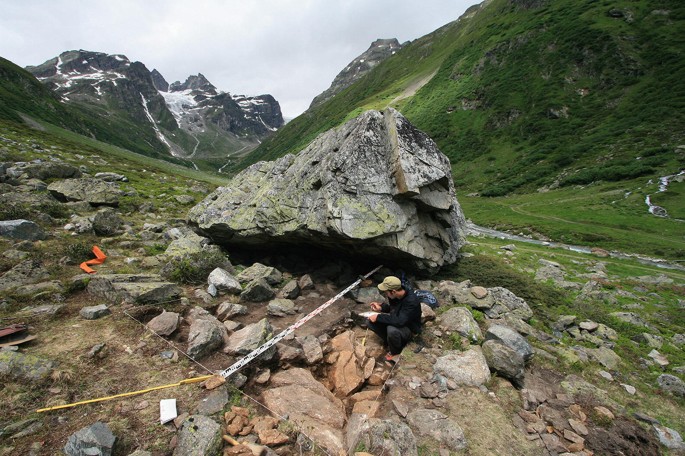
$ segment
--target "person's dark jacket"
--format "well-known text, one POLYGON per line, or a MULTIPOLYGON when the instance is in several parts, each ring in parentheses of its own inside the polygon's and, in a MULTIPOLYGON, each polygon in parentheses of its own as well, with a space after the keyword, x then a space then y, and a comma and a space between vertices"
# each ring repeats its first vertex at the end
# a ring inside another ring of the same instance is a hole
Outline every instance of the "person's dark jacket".
POLYGON ((399 327, 407 326, 414 334, 421 332, 421 304, 418 297, 414 294, 413 290, 406 290, 405 296, 401 299, 389 299, 390 303, 382 303, 382 312, 378 316, 376 322, 392 326, 399 327))

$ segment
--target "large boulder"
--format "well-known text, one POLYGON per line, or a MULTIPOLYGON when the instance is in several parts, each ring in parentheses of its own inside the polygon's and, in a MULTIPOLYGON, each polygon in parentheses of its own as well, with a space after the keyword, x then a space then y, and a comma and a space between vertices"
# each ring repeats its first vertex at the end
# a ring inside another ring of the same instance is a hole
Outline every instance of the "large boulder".
POLYGON ((464 242, 464 216, 456 199, 449 160, 428 136, 415 128, 398 112, 390 108, 383 112, 368 111, 338 128, 322 134, 296 156, 289 154, 273 162, 258 162, 240 173, 227 186, 218 188, 190 211, 188 220, 197 230, 219 244, 268 248, 306 244, 309 250, 315 248, 403 263, 424 270, 435 270, 456 260, 458 250, 464 242))
POLYGON ((54 197, 63 202, 74 201, 84 201, 94 206, 111 206, 115 207, 119 205, 119 198, 123 193, 116 184, 92 178, 75 178, 56 181, 48 185, 48 190, 54 197))

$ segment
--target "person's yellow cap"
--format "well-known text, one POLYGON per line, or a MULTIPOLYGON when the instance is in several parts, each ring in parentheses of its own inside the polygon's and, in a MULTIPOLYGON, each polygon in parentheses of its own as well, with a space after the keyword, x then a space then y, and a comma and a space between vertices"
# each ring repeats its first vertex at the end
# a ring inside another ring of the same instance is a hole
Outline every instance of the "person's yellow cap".
POLYGON ((394 290, 398 290, 402 288, 400 279, 394 276, 387 276, 382 283, 377 286, 379 290, 383 291, 394 290))

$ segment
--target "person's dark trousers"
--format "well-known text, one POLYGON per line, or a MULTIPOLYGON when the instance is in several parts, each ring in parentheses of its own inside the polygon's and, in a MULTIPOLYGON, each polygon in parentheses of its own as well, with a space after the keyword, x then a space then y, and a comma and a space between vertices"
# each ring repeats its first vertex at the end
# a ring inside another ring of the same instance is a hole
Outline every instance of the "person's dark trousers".
POLYGON ((390 354, 395 355, 399 354, 402 350, 410 341, 412 337, 411 329, 410 331, 408 327, 397 327, 379 323, 374 323, 369 321, 367 324, 369 328, 381 338, 388 347, 390 354))

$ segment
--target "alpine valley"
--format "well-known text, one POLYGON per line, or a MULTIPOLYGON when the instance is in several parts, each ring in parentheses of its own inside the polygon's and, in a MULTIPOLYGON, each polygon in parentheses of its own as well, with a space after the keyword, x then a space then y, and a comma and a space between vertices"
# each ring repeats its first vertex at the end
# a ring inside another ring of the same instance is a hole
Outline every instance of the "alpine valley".
POLYGON ((64 104, 107 131, 111 143, 148 155, 163 158, 174 157, 178 162, 188 164, 198 169, 217 170, 236 156, 246 155, 264 139, 284 124, 279 104, 271 95, 248 96, 232 94, 220 91, 201 74, 190 76, 183 82, 168 83, 157 70, 149 71, 142 62, 132 62, 125 56, 78 50, 66 52, 37 66, 31 66, 26 69, 60 98, 64 104))

